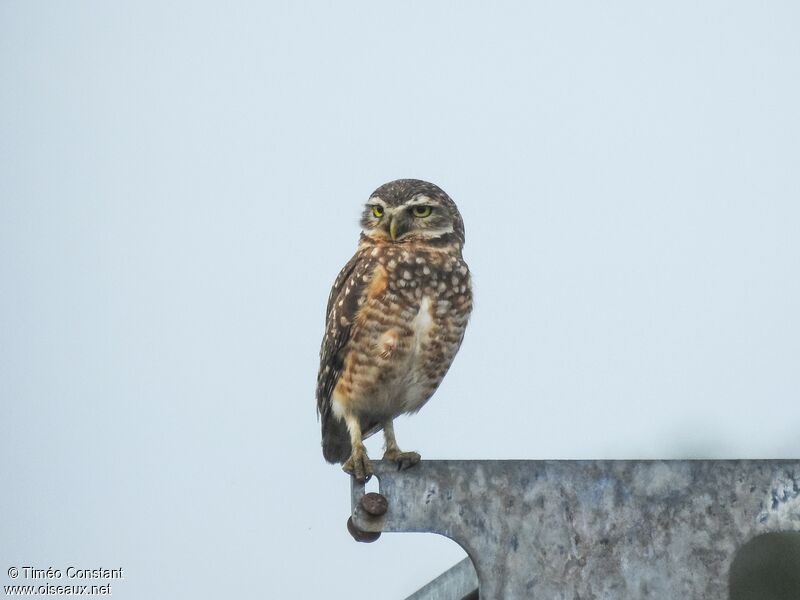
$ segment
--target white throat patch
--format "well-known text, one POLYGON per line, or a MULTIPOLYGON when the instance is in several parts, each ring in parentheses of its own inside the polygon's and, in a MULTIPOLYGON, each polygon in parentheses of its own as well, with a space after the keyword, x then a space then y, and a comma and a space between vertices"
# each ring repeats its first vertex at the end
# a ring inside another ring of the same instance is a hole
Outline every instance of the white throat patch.
POLYGON ((412 322, 412 329, 414 332, 415 341, 417 350, 426 337, 431 328, 433 321, 430 309, 431 304, 428 295, 422 298, 419 310, 412 322))

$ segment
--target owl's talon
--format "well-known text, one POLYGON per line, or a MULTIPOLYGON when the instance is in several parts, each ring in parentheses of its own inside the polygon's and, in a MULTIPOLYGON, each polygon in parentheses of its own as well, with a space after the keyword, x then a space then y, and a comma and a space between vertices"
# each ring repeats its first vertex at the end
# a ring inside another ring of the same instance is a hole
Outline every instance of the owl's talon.
POLYGON ((398 470, 405 470, 412 467, 420 462, 421 458, 420 454, 412 451, 408 452, 403 452, 399 450, 388 450, 384 453, 383 460, 396 462, 398 466, 398 470))
POLYGON ((360 482, 367 482, 372 477, 373 469, 371 462, 363 446, 360 448, 354 448, 348 460, 343 464, 342 469, 354 477, 360 482))

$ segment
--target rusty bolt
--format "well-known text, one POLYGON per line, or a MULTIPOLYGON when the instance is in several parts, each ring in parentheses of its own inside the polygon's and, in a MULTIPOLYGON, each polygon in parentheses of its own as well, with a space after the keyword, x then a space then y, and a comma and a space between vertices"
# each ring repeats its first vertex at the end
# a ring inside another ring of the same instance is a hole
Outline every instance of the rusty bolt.
POLYGON ((360 501, 361 506, 367 514, 376 517, 384 515, 388 509, 388 503, 385 497, 378 493, 372 492, 363 495, 360 501))
POLYGON ((347 521, 347 528, 352 537, 358 542, 367 543, 371 543, 377 540, 381 536, 381 532, 365 532, 357 528, 350 517, 347 521))

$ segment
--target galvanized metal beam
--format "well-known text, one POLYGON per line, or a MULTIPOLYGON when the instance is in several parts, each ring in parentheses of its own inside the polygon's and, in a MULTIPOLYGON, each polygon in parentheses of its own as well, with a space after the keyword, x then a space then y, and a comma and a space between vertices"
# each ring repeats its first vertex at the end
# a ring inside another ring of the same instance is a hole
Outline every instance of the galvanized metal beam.
POLYGON ((511 598, 554 599, 592 598, 598 600, 685 598, 728 600, 727 583, 729 566, 738 548, 759 534, 782 531, 800 531, 800 460, 695 461, 423 461, 410 470, 398 472, 394 463, 374 462, 380 493, 388 502, 377 511, 365 500, 364 485, 352 480, 352 523, 364 532, 433 532, 451 538, 465 549, 477 572, 481 600, 498 600, 511 598))
POLYGON ((478 581, 475 570, 468 556, 407 598, 405 600, 468 600, 477 599, 478 581))

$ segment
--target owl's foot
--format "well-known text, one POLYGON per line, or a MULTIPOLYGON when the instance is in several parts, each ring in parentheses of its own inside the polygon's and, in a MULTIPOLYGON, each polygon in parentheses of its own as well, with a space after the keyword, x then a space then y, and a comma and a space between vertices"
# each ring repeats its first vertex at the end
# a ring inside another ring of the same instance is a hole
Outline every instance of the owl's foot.
POLYGON ((369 480, 373 473, 373 468, 370 460, 363 445, 353 447, 351 454, 347 461, 343 464, 342 469, 354 477, 361 482, 369 480))
POLYGON ((398 449, 387 449, 383 456, 383 460, 395 462, 398 464, 398 470, 404 470, 412 467, 420 462, 421 458, 420 454, 412 451, 408 452, 403 452, 398 449))

